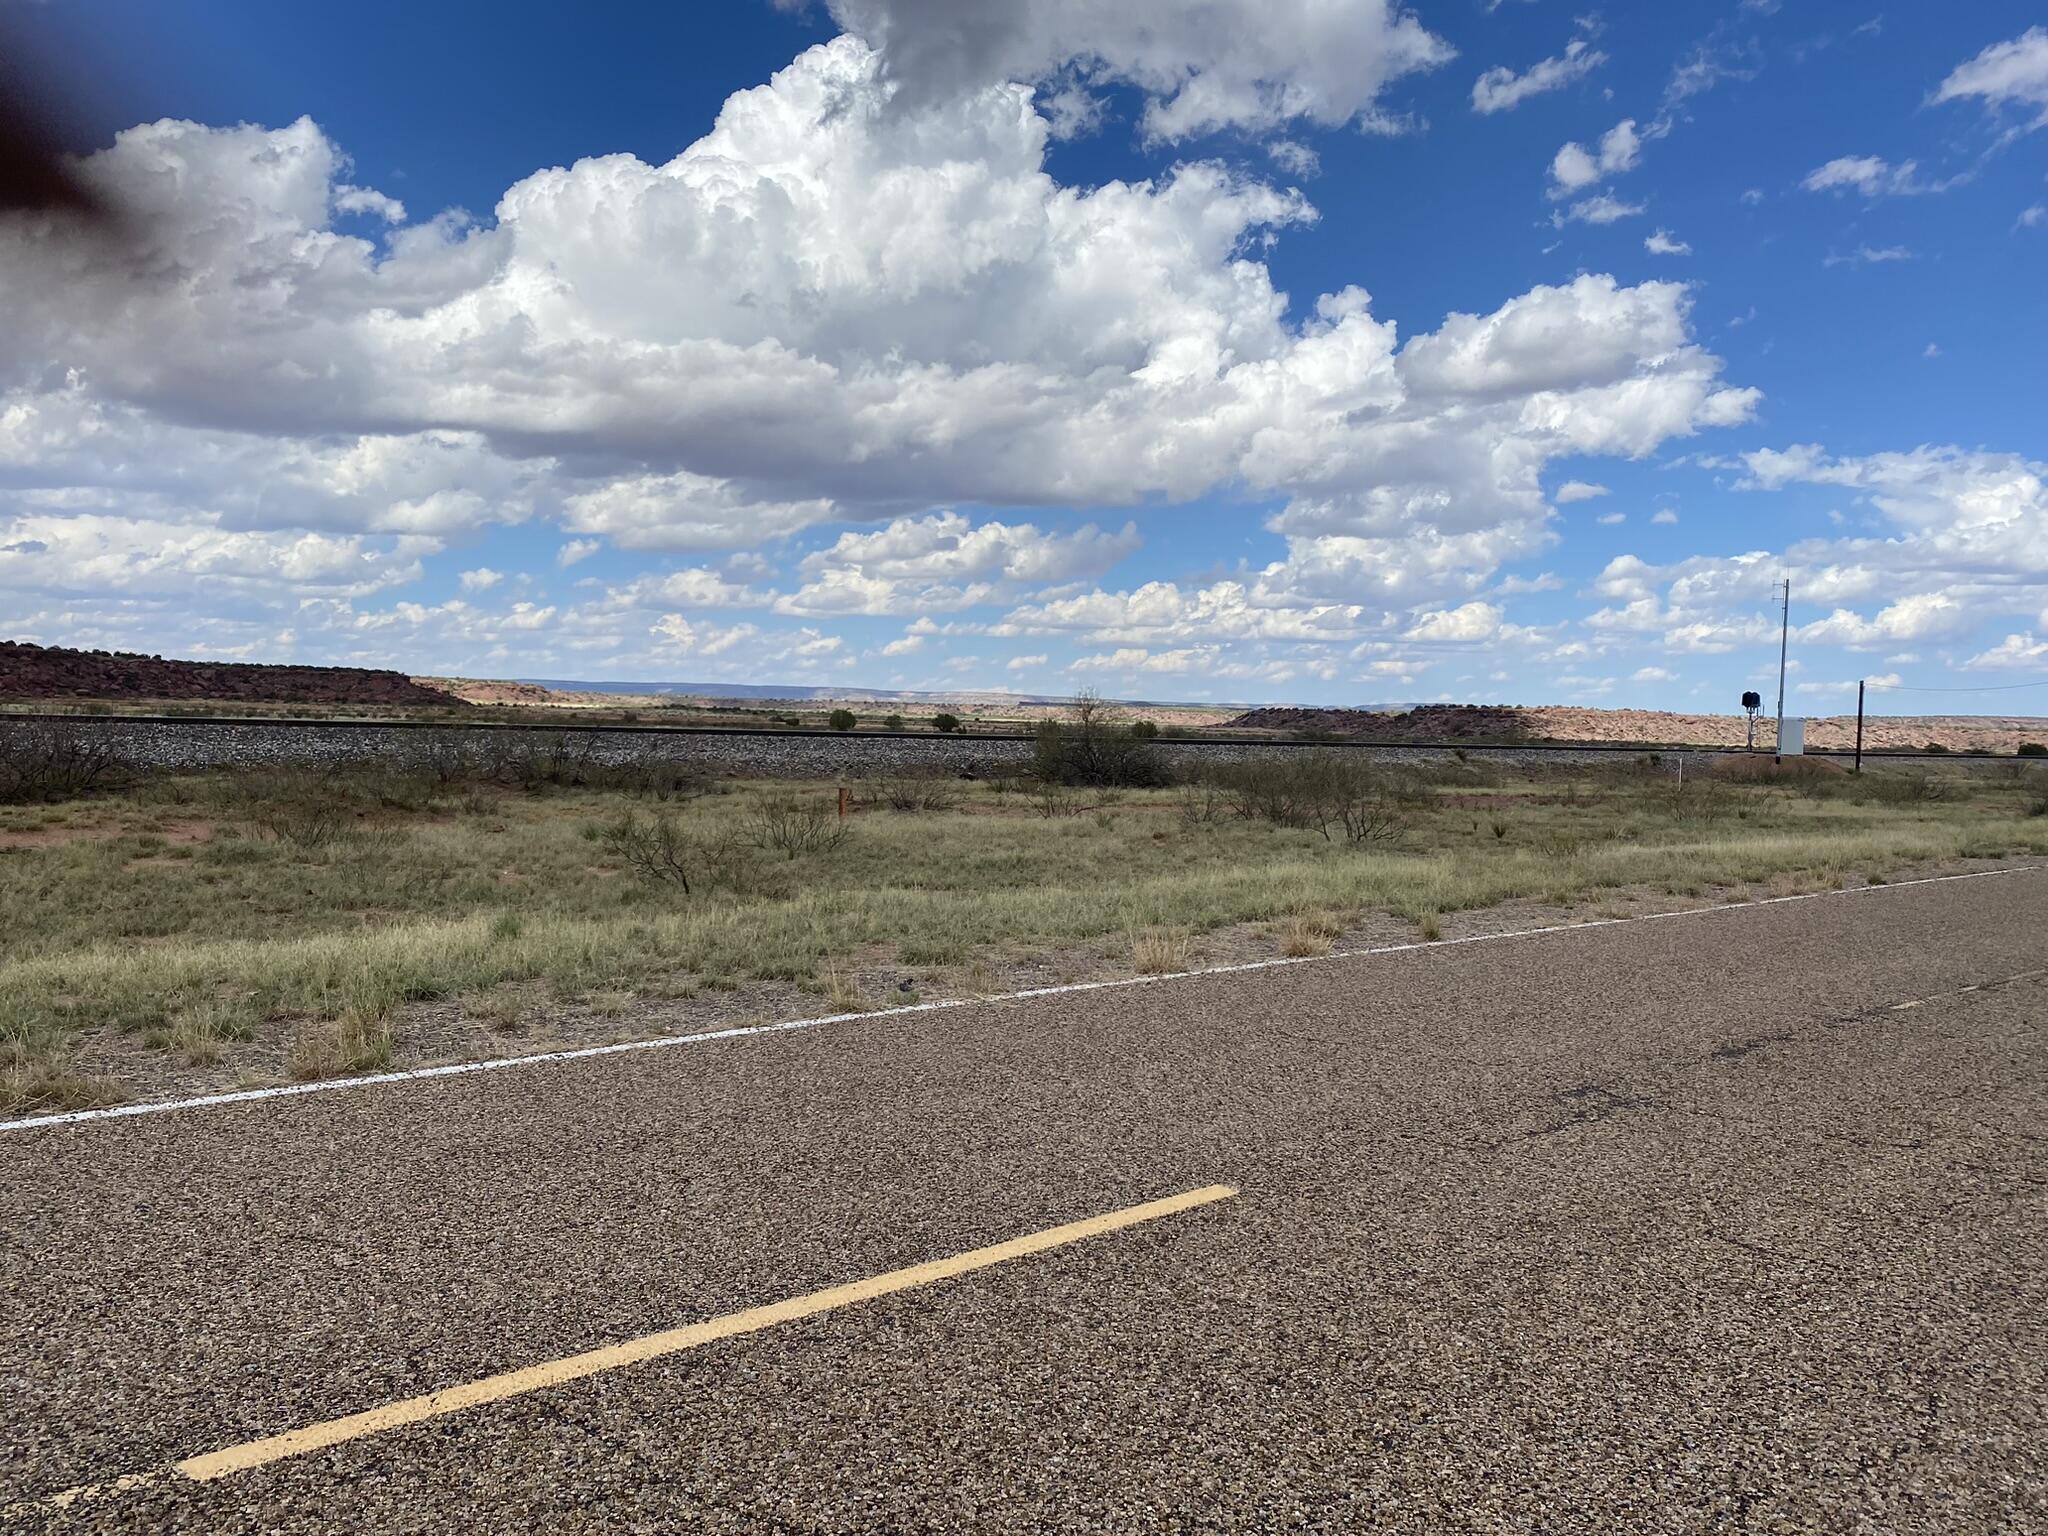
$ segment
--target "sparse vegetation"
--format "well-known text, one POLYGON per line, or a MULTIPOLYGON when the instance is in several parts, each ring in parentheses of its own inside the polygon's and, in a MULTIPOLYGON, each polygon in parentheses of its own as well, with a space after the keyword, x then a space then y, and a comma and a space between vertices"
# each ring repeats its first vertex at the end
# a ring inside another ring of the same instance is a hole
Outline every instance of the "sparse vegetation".
POLYGON ((113 785, 122 770, 109 741, 88 731, 73 730, 58 722, 0 720, 0 805, 54 803, 78 798, 113 785))
POLYGON ((1151 929, 1132 933, 1130 940, 1133 967, 1139 975, 1173 974, 1189 969, 1190 939, 1186 933, 1168 929, 1151 929))
POLYGON ((852 731, 858 723, 857 718, 852 711, 842 708, 835 708, 828 714, 828 723, 831 729, 842 732, 852 731))
POLYGON ((794 795, 781 795, 763 802, 749 819, 748 832, 759 848, 776 850, 789 859, 832 853, 846 842, 849 828, 833 809, 819 801, 794 795))
POLYGON ((1168 946, 1167 970, 1201 962, 1208 936, 1243 924, 1255 952, 1310 953, 1372 916, 1409 924, 1517 898, 1570 902, 1626 887, 1687 897, 1792 877, 1821 885, 1964 857, 2048 853, 2048 787, 2024 764, 1993 774, 1929 765, 1692 773, 1635 764, 1538 774, 1446 761, 1427 772, 1364 771, 1343 753, 1296 750, 1169 789, 1028 782, 1022 789, 913 773, 858 782, 852 816, 838 818, 835 786, 707 781, 588 748, 452 760, 434 752, 315 777, 276 769, 168 776, 0 810, 0 1092, 8 1108, 70 1106, 118 1095, 104 1062, 147 1076, 152 1060, 192 1071, 356 1072, 403 1056, 424 1002, 472 1014, 479 1036, 537 1030, 569 1000, 630 1032, 641 998, 706 997, 775 984, 817 989, 894 964, 986 990, 1025 956, 1046 976, 1168 946), (333 806, 340 832, 304 841, 280 831, 311 801, 333 806), (1355 803, 1400 834, 1354 837, 1344 815, 1355 803), (1322 758, 1351 764, 1328 783, 1322 758))
POLYGON ((932 728, 941 733, 954 733, 961 730, 962 722, 957 715, 943 711, 934 714, 931 719, 932 728))

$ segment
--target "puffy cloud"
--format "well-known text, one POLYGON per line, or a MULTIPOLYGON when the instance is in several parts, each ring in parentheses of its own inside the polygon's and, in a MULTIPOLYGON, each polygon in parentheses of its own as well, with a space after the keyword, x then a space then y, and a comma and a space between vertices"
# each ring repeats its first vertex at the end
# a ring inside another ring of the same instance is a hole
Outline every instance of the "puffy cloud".
POLYGON ((433 539, 237 531, 204 521, 148 521, 90 512, 0 514, 0 591, 42 593, 109 593, 185 596, 202 581, 222 599, 284 601, 301 594, 365 595, 421 579, 421 558, 440 548, 433 539))
POLYGON ((666 651, 674 654, 701 657, 719 656, 760 635, 761 631, 754 625, 746 623, 723 627, 698 621, 693 622, 678 614, 668 614, 656 621, 650 631, 666 651))
POLYGON ((497 585, 505 579, 503 573, 488 567, 481 567, 460 572, 459 583, 463 590, 477 592, 486 590, 497 585))
POLYGON ((1405 638, 1414 641, 1480 642, 1495 638, 1505 617, 1500 606, 1482 601, 1472 601, 1449 610, 1436 610, 1423 614, 1407 632, 1405 638))
POLYGON ((1699 555, 1659 568, 1630 555, 1611 560, 1592 588, 1615 605, 1598 611, 1586 621, 1596 629, 1663 633, 1667 648, 1716 652, 1776 636, 1776 614, 1769 595, 1778 579, 1790 577, 1796 602, 1829 605, 1827 616, 1800 626, 1801 641, 1858 648, 1896 647, 1899 643, 1962 636, 1993 613, 2032 614, 2048 596, 2048 466, 2015 455, 1937 446, 1858 457, 1835 457, 1816 444, 1744 453, 1737 489, 1772 492, 1803 484, 1852 492, 1893 525, 1883 537, 1799 540, 1778 555, 1758 551, 1731 557, 1699 555))
POLYGON ((1803 189, 1813 192, 1853 190, 1870 199, 1888 195, 1911 195, 1942 190, 1946 183, 1930 184, 1920 179, 1917 162, 1910 160, 1895 165, 1875 156, 1836 158, 1812 171, 1800 182, 1803 189))
POLYGON ((833 518, 834 505, 824 497, 795 502, 765 502, 752 499, 733 481, 677 470, 669 474, 627 476, 567 498, 562 524, 572 531, 604 535, 620 548, 643 550, 697 550, 738 548, 778 539, 833 518))
MULTIPOLYGON (((608 544, 628 551, 747 549, 840 521, 861 525, 805 560, 798 591, 772 592, 735 581, 662 600, 640 591, 560 610, 547 631, 595 655, 678 611, 748 601, 807 615, 999 601, 1016 625, 1138 634, 1211 624, 1246 644, 1347 642, 1477 598, 1502 566, 1553 541, 1544 475, 1558 458, 1650 454, 1670 439, 1747 420, 1758 396, 1722 384, 1720 362, 1692 339, 1685 288, 1588 274, 1403 339, 1357 287, 1324 295, 1297 321, 1256 253, 1262 241, 1316 217, 1306 199, 1218 163, 1188 162, 1151 181, 1064 188, 1044 168, 1052 129, 1023 65, 1071 6, 986 9, 1006 36, 995 75, 918 98, 912 62, 843 36, 726 103, 711 131, 664 165, 617 154, 535 174, 507 190, 489 222, 381 223, 405 212, 348 181, 344 154, 307 120, 274 130, 162 122, 127 131, 84 168, 147 215, 149 249, 136 258, 78 241, 60 223, 0 219, 0 471, 0 523, 15 562, 56 550, 48 522, 111 517, 126 527, 189 530, 188 564, 235 559, 310 571, 309 591, 368 592, 418 577, 419 560, 493 522, 559 522, 564 569, 608 544), (927 513, 945 505, 1116 507, 1220 494, 1264 500, 1286 554, 1240 580, 1091 592, 1137 534, 927 513)), ((1285 38, 1178 71, 1121 57, 1195 22, 1111 17, 1080 69, 1150 92, 1163 134, 1215 114, 1240 125, 1369 116, 1376 89, 1335 63, 1359 38, 1316 47, 1299 86, 1255 109, 1227 105, 1285 38)), ((1421 30, 1390 6, 1304 3, 1260 16, 1381 20, 1385 37, 1421 30)), ((1600 143, 1616 168, 1636 158, 1626 123, 1600 143)))
POLYGON ((1680 520, 1679 514, 1674 510, 1667 507, 1654 512, 1650 520, 1653 525, 1677 525, 1680 520))
POLYGON ((1311 178, 1320 173, 1320 158, 1314 150, 1293 140, 1277 139, 1266 144, 1266 153, 1286 174, 1303 179, 1311 178))
POLYGON ((1803 641, 1840 645, 1852 648, 1870 648, 1951 634, 1967 626, 1975 617, 1957 598, 1943 591, 1912 595, 1888 606, 1868 620, 1850 610, 1836 609, 1827 618, 1799 627, 1798 636, 1803 641))
POLYGON ((1631 674, 1630 681, 1640 683, 1670 683, 1678 680, 1678 675, 1665 668, 1654 666, 1645 666, 1631 674))
POLYGON ((1390 0, 1207 0, 1175 6, 1103 5, 1097 0, 1039 0, 1024 6, 1008 0, 828 0, 837 23, 875 46, 910 107, 940 102, 1007 81, 1044 81, 1073 76, 1088 84, 1128 83, 1146 94, 1142 130, 1153 139, 1178 140, 1223 128, 1266 130, 1300 118, 1331 127, 1356 119, 1370 125, 1386 121, 1377 100, 1389 82, 1448 61, 1455 51, 1390 0))
POLYGON ((1692 255, 1692 248, 1689 244, 1674 237, 1666 230, 1660 227, 1644 240, 1645 250, 1654 255, 1692 255))
POLYGON ((1069 534, 1047 533, 1030 524, 984 523, 977 527, 956 511, 898 520, 875 532, 844 532, 831 547, 806 556, 801 566, 808 583, 777 606, 789 613, 898 613, 953 609, 1015 597, 1023 590, 1098 577, 1138 547, 1140 540, 1134 523, 1111 535, 1090 524, 1069 534))
POLYGON ((1624 119, 1607 132, 1592 150, 1577 142, 1570 142, 1561 147, 1551 162, 1549 195, 1554 199, 1565 198, 1608 177, 1628 171, 1639 163, 1642 140, 1634 119, 1624 119))
POLYGON ((1476 79, 1471 96, 1473 110, 1484 115, 1512 109, 1532 96, 1558 90, 1581 79, 1607 61, 1607 54, 1591 48, 1584 39, 1573 39, 1561 55, 1546 58, 1519 75, 1505 66, 1489 69, 1476 79))
POLYGON ((1560 505, 1565 505, 1605 496, 1611 493, 1605 485, 1570 479, 1560 486, 1553 495, 1553 500, 1560 505))
POLYGON ((2015 633, 2006 635, 1998 645, 1970 658, 1964 665, 1973 668, 2019 668, 2038 669, 2048 665, 2048 639, 2015 633))
POLYGON ((1973 97, 1995 107, 2014 105, 2041 110, 2030 127, 2048 124, 2048 28, 2036 26, 2014 39, 1986 47, 1979 54, 1955 68, 1943 81, 1933 96, 1937 103, 1973 97))

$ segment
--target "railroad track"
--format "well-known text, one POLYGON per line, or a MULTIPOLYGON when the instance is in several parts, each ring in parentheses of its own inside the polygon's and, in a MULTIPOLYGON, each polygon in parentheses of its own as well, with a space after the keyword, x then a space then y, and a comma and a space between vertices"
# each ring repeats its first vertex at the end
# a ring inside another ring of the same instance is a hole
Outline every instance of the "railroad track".
MULTIPOLYGON (((451 730, 664 737, 722 737, 759 740, 821 739, 850 744, 873 741, 911 741, 965 744, 1033 741, 1031 732, 840 731, 815 727, 773 727, 602 722, 572 723, 489 720, 467 721, 269 716, 118 714, 97 715, 44 711, 0 710, 0 721, 29 720, 98 727, 142 726, 175 729, 259 729, 377 731, 451 730)), ((1636 755, 1664 752, 1725 754, 1747 749, 1688 743, 1652 743, 1412 741, 1352 738, 1315 739, 1256 736, 1186 736, 1162 734, 1157 745, 1177 750, 1257 747, 1295 750, 1362 749, 1384 752, 1461 752, 1476 754, 1602 753, 1636 755)), ((1936 762, 1960 760, 2026 761, 2006 752, 1957 750, 1941 754, 1865 747, 1863 758, 1936 762)), ((1852 758, 1853 748, 1806 748, 1805 756, 1852 758)))

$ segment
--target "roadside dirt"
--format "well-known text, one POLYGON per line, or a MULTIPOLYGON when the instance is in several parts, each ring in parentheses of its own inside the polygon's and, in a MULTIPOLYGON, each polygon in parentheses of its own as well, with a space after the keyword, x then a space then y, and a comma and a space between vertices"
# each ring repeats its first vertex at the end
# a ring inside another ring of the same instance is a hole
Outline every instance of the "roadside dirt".
MULTIPOLYGON (((729 986, 682 974, 656 980, 637 992, 603 991, 563 1000, 536 986, 507 987, 483 996, 412 1006, 395 1020, 391 1071, 639 1040, 697 1035, 725 1029, 877 1010, 914 1002, 1000 996, 1036 988, 1134 977, 1129 935, 1118 934, 1080 945, 987 954, 964 966, 905 966, 888 949, 857 956, 823 985, 752 981, 729 986)), ((160 1100, 289 1082, 290 1021, 273 1020, 250 1041, 222 1043, 218 1059, 201 1065, 112 1030, 92 1032, 79 1039, 74 1069, 118 1083, 130 1101, 160 1100)), ((1753 886, 1703 887, 1697 896, 1674 896, 1660 886, 1621 888, 1569 904, 1523 901, 1440 915, 1440 942, 1566 924, 1704 908, 1830 889, 1857 889, 1868 883, 1857 874, 1839 880, 1782 876, 1753 886)), ((1283 958, 1283 922, 1242 923, 1187 938, 1187 971, 1283 958)), ((1333 954, 1424 942, 1419 924, 1384 913, 1353 916, 1331 940, 1333 954)), ((1890 881, 2015 865, 2019 860, 1948 860, 1897 872, 1890 881)))

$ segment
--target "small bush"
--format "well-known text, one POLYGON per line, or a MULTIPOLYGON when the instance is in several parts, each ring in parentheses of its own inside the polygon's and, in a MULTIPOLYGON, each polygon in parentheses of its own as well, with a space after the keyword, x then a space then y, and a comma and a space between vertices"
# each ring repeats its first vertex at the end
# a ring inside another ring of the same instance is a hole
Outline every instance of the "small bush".
POLYGON ((1945 745, 1939 742, 1929 741, 1922 749, 1923 753, 1933 755, 1946 755, 1951 750, 1945 745))
POLYGON ((350 811, 348 787, 330 775, 308 769, 286 769, 257 781, 258 797, 248 819, 261 835, 304 851, 315 851, 332 846, 353 831, 354 821, 350 811))
POLYGON ((629 811, 601 830, 600 840, 608 851, 637 875, 651 883, 678 889, 685 895, 692 894, 691 874, 698 861, 698 850, 673 818, 662 814, 647 819, 629 811))
POLYGON ((2036 742, 2027 742, 2019 745, 2016 749, 2016 755, 2025 758, 2037 758, 2048 757, 2048 744, 2036 742))
POLYGON ((872 798, 892 810, 902 812, 940 811, 950 809, 958 802, 957 782, 938 770, 909 771, 880 775, 870 782, 872 798))
POLYGON ((792 860, 800 856, 830 853, 844 844, 848 834, 847 826, 834 810, 810 801, 789 797, 767 802, 749 818, 748 829, 756 846, 779 851, 792 860))
POLYGON ((1173 781, 1169 765, 1151 743, 1157 727, 1147 736, 1122 723, 1119 711, 1092 693, 1082 693, 1068 707, 1066 720, 1041 720, 1035 732, 1033 774, 1038 780, 1079 786, 1124 788, 1163 786, 1173 781))
POLYGON ((114 785, 123 769, 109 740, 88 729, 74 730, 50 721, 0 722, 0 804, 52 803, 80 797, 114 785))
POLYGON ((1403 804, 1431 798, 1425 785, 1399 781, 1376 772, 1369 763, 1340 751, 1318 750, 1290 754, 1284 759, 1258 759, 1220 766, 1214 773, 1226 803, 1242 819, 1263 819, 1280 826, 1313 830, 1332 842, 1339 838, 1353 846, 1394 841, 1405 832, 1403 804))
POLYGON ((962 722, 958 716, 947 712, 938 712, 931 718, 931 725, 940 733, 953 733, 961 730, 962 722))
POLYGON ((1037 780, 1030 793, 1030 803, 1036 814, 1047 819, 1076 814, 1083 808, 1079 800, 1068 787, 1056 780, 1037 780))
POLYGON ((1176 797, 1176 805, 1181 821, 1186 825, 1210 825, 1221 819, 1227 807, 1225 795, 1213 776, 1205 774, 1189 780, 1182 785, 1176 797))
POLYGON ((1158 725, 1149 719, 1140 719, 1130 723, 1129 734, 1135 739, 1148 741, 1157 739, 1160 733, 1158 725))
POLYGON ((884 717, 883 722, 884 727, 890 730, 901 730, 904 726, 904 716, 892 712, 884 717))
POLYGON ((844 732, 853 730, 857 724, 857 718, 850 710, 839 708, 831 711, 827 718, 831 729, 844 732))

